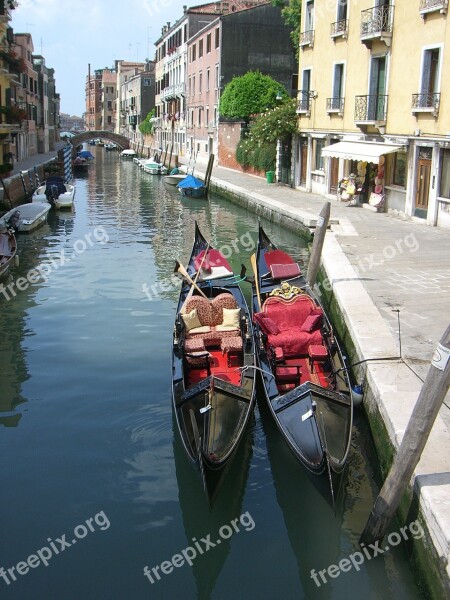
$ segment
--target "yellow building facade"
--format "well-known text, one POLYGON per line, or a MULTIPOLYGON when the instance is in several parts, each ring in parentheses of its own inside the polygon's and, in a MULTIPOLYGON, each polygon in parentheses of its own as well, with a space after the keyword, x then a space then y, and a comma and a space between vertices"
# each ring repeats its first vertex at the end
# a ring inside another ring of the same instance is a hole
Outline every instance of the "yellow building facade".
POLYGON ((450 26, 447 18, 448 0, 324 0, 304 0, 302 10, 297 113, 300 132, 294 141, 294 166, 293 179, 295 187, 336 198, 342 180, 352 173, 357 176, 358 202, 378 205, 385 210, 393 210, 424 220, 429 224, 450 228, 450 26))

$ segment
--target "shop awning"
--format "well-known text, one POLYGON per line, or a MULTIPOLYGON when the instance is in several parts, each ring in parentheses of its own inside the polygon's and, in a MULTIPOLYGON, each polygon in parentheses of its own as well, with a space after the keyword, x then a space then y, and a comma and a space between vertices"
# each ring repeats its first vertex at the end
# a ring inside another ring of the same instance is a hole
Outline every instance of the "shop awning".
POLYGON ((396 152, 402 149, 402 146, 380 143, 358 142, 343 141, 333 144, 322 149, 322 157, 328 157, 341 158, 351 160, 365 161, 368 162, 378 164, 379 158, 383 155, 396 152))

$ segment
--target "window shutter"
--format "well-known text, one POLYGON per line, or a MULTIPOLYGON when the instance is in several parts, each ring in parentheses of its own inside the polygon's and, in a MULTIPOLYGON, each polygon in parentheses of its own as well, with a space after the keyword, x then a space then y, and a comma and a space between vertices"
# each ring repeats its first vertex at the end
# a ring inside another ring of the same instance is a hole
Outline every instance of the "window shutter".
POLYGON ((425 50, 423 56, 422 77, 421 93, 429 93, 430 80, 431 64, 432 54, 431 50, 425 50))

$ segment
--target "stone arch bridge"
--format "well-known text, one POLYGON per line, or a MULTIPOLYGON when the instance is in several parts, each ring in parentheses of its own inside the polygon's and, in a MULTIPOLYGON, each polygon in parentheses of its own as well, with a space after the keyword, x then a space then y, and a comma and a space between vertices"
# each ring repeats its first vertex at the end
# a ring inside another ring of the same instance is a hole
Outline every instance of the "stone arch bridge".
POLYGON ((98 138, 109 141, 116 144, 123 149, 128 149, 130 145, 129 139, 124 136, 108 131, 96 130, 92 130, 83 132, 71 138, 70 137, 70 142, 73 146, 73 154, 76 155, 76 148, 84 142, 88 142, 89 140, 98 138))

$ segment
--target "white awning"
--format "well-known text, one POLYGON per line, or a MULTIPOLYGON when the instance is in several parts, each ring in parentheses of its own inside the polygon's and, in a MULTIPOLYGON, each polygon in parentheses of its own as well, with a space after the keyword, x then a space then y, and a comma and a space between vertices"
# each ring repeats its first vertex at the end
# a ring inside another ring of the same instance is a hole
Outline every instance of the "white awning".
POLYGON ((368 162, 378 164, 379 158, 383 155, 396 152, 402 149, 402 146, 380 143, 358 142, 343 141, 327 146, 322 149, 322 157, 328 157, 341 158, 351 160, 365 161, 368 162))

